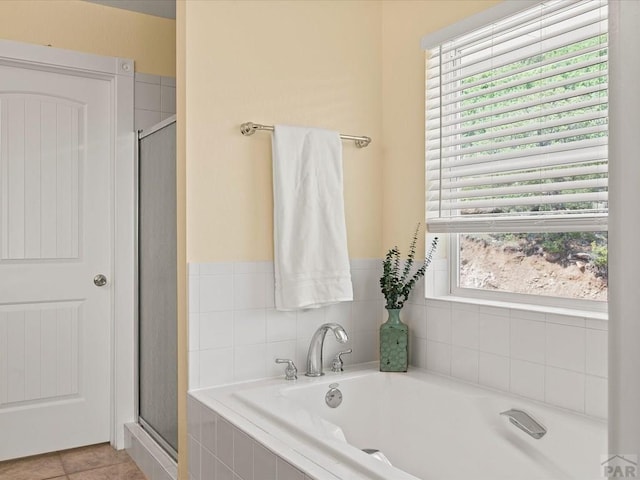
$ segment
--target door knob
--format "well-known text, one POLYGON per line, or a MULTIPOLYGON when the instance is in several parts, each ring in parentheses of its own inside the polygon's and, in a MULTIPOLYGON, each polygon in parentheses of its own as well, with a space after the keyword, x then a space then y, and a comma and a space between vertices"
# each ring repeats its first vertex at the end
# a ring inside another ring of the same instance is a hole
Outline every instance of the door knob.
POLYGON ((101 287, 107 284, 107 278, 106 276, 102 274, 99 274, 94 277, 93 281, 96 286, 101 287))

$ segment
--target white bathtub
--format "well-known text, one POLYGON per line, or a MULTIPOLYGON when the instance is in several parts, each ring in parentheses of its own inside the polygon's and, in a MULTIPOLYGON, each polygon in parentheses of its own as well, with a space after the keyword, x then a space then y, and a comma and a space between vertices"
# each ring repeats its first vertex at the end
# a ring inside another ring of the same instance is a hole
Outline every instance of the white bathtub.
POLYGON ((296 383, 272 380, 198 391, 192 395, 232 421, 241 419, 246 431, 254 428, 265 445, 281 452, 288 450, 327 472, 327 478, 385 480, 565 480, 601 480, 601 455, 606 454, 606 423, 589 418, 415 369, 406 374, 378 372, 374 366, 366 366, 353 371, 313 379, 302 376, 296 383), (524 409, 546 427, 549 433, 537 441, 517 428, 499 413, 512 408, 524 409), (343 396, 343 403, 333 410, 326 405, 325 396, 331 383, 338 383, 343 396), (361 451, 364 447, 382 451, 395 467, 390 467, 361 451))

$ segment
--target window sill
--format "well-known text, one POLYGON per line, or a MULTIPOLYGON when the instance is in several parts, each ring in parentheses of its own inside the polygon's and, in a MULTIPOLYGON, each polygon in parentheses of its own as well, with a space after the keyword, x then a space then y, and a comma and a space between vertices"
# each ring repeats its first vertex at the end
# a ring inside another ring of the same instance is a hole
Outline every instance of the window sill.
POLYGON ((455 303, 466 304, 489 307, 509 309, 520 310, 574 317, 580 317, 585 319, 603 321, 608 321, 608 312, 603 312, 566 308, 541 305, 483 299, 450 295, 445 295, 441 296, 426 296, 427 302, 431 300, 455 303))

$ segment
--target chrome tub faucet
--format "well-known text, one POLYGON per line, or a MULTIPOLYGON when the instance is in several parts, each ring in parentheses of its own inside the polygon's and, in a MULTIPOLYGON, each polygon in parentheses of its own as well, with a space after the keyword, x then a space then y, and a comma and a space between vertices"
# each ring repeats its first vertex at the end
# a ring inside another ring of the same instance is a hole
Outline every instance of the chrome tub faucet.
POLYGON ((313 335, 309 348, 307 358, 307 371, 304 375, 311 377, 316 377, 324 375, 323 370, 323 347, 325 336, 330 329, 334 334, 339 343, 346 343, 348 340, 348 336, 343 327, 336 323, 327 323, 320 326, 313 335))
POLYGON ((508 417, 511 423, 535 439, 539 439, 547 433, 547 429, 526 412, 518 409, 511 409, 499 414, 508 417))

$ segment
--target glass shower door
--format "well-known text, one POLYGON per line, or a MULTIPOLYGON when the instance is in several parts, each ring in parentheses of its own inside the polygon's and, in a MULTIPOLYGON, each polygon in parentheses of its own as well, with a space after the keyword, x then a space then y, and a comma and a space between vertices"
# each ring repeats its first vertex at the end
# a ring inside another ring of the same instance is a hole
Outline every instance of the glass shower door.
POLYGON ((138 142, 139 154, 139 228, 138 233, 139 263, 138 267, 139 343, 138 367, 139 375, 139 423, 171 456, 177 457, 178 439, 177 424, 177 297, 176 202, 176 126, 174 117, 140 133, 138 142))

